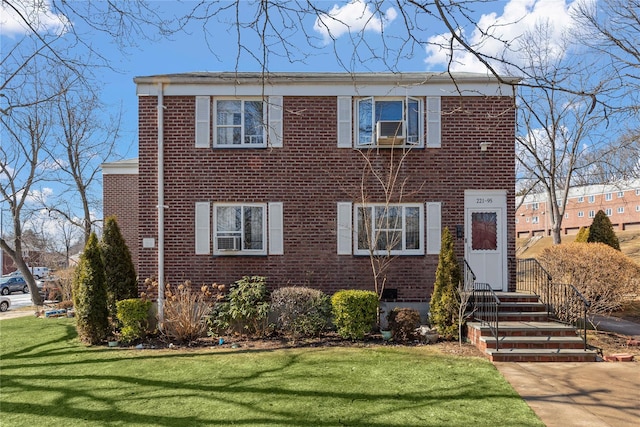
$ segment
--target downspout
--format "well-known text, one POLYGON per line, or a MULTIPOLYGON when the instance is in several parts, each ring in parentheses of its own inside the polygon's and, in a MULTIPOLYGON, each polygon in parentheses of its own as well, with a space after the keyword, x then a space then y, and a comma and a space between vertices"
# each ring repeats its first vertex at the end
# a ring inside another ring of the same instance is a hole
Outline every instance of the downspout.
POLYGON ((161 331, 164 320, 164 298, 165 300, 164 289, 165 280, 164 273, 164 212, 165 208, 164 201, 164 188, 163 184, 164 180, 164 117, 163 94, 163 82, 158 83, 157 110, 157 132, 158 136, 157 147, 157 197, 158 225, 158 247, 157 254, 158 272, 157 276, 158 282, 158 324, 161 331))

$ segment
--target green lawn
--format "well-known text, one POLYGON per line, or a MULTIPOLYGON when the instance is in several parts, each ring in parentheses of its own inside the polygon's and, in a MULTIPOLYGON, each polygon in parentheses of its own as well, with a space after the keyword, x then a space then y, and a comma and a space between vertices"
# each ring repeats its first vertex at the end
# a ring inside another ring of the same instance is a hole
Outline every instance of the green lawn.
POLYGON ((0 425, 7 426, 61 425, 66 426, 205 426, 213 425, 324 426, 356 425, 369 426, 542 426, 541 422, 491 364, 483 359, 440 355, 429 346, 413 348, 391 347, 310 348, 269 351, 215 348, 198 350, 141 350, 83 346, 77 339, 72 319, 42 319, 30 318, 0 320, 0 425))

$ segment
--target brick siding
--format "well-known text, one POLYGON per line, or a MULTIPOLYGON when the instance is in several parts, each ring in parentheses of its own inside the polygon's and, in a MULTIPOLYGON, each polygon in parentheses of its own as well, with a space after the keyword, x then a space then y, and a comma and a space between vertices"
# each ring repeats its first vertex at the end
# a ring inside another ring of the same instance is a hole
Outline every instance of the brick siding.
POLYGON ((139 260, 138 218, 139 213, 138 206, 138 175, 134 174, 104 174, 103 179, 103 209, 104 217, 115 215, 121 232, 126 243, 130 251, 133 262, 137 269, 139 260))

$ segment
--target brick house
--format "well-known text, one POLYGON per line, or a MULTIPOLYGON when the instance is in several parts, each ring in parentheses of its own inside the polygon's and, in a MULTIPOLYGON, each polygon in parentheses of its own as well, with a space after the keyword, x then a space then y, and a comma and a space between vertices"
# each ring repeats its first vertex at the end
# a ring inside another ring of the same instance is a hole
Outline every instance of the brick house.
MULTIPOLYGON (((631 180, 610 184, 604 184, 581 186, 570 188, 562 224, 561 234, 566 235, 576 234, 580 227, 587 227, 591 225, 596 213, 600 210, 604 211, 617 231, 640 229, 640 180, 631 180)), ((547 236, 551 234, 551 217, 547 214, 550 210, 546 194, 539 193, 516 198, 516 236, 522 238, 537 236, 547 236)))
POLYGON ((139 278, 157 276, 173 284, 188 279, 195 283, 231 283, 245 275, 266 275, 269 286, 306 285, 331 293, 343 288, 374 289, 368 248, 394 256, 387 274, 389 294, 399 302, 427 302, 432 292, 443 226, 450 229, 455 238, 456 253, 468 261, 481 282, 491 283, 496 290, 513 290, 514 271, 509 271, 508 258, 515 255, 515 106, 512 88, 484 75, 463 73, 454 75, 435 73, 384 74, 308 73, 186 73, 135 78, 139 103, 139 160, 127 165, 109 164, 104 168, 105 216, 115 212, 135 253, 139 278), (396 170, 398 183, 387 193, 373 174, 396 170), (126 215, 137 212, 137 219, 126 215))

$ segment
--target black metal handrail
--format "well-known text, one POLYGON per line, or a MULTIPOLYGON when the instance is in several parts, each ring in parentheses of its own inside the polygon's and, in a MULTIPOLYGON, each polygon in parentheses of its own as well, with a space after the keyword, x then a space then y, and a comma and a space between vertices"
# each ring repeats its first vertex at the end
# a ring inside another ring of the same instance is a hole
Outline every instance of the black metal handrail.
POLYGON ((488 283, 473 283, 473 319, 479 321, 483 325, 487 325, 496 341, 496 350, 499 350, 499 318, 500 300, 495 292, 488 283))
POLYGON ((587 315, 590 303, 580 292, 576 287, 570 284, 555 283, 550 275, 535 258, 516 259, 516 290, 535 294, 546 307, 548 315, 560 322, 578 327, 581 319, 582 324, 584 349, 587 350, 587 315))
POLYGON ((464 291, 473 291, 473 286, 476 280, 476 275, 472 270, 466 259, 463 259, 463 269, 464 291))

